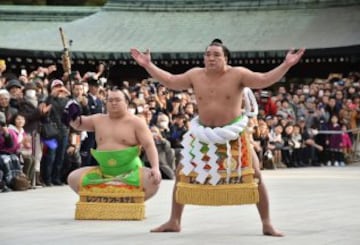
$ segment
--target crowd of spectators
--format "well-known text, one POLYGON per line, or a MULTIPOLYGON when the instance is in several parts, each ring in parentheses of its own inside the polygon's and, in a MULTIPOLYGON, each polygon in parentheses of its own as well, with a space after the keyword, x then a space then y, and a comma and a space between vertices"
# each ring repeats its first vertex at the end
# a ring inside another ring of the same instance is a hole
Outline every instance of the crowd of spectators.
MULTIPOLYGON (((14 176, 23 175, 31 182, 30 186, 50 186, 66 184, 67 175, 73 170, 82 166, 97 165, 90 153, 91 148, 96 148, 95 135, 91 132, 78 132, 64 125, 61 120, 62 111, 69 99, 75 98, 81 106, 83 115, 106 113, 105 102, 106 77, 104 73, 105 67, 100 63, 95 70, 82 75, 78 72, 71 74, 64 73, 62 77, 55 78, 50 75, 57 69, 55 65, 40 67, 32 72, 23 71, 19 74, 6 73, 6 65, 2 61, 0 70, 0 189, 8 191, 22 185, 14 182, 14 176), (46 124, 54 125, 58 133, 51 138, 45 138, 40 129, 46 124)), ((249 129, 253 136, 251 140, 259 157, 262 168, 284 168, 312 166, 346 166, 348 154, 353 151, 360 122, 360 73, 352 73, 345 76, 341 74, 331 74, 325 79, 314 79, 309 82, 280 83, 275 87, 260 91, 254 91, 259 107, 258 117, 250 119, 249 129)), ((180 160, 181 143, 182 137, 188 129, 190 120, 197 115, 196 101, 192 89, 180 92, 170 91, 152 78, 136 82, 122 81, 121 85, 130 102, 128 111, 145 119, 151 130, 159 153, 160 167, 163 178, 173 179, 176 167, 180 160)), ((147 158, 143 156, 144 163, 148 165, 147 158)))

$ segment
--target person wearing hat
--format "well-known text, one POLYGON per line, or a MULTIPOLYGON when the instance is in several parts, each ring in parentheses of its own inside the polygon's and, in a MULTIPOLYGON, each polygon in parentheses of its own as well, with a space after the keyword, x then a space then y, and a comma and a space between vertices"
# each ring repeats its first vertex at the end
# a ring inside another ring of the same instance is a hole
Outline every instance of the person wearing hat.
POLYGON ((39 106, 42 113, 46 114, 47 120, 51 123, 55 124, 59 132, 56 137, 51 140, 56 140, 56 147, 53 147, 50 143, 49 139, 44 140, 46 150, 46 154, 44 154, 40 165, 42 178, 46 186, 57 185, 62 185, 63 164, 66 148, 68 144, 69 128, 67 125, 63 124, 61 120, 61 116, 67 103, 69 100, 70 92, 64 87, 64 83, 60 79, 56 79, 51 82, 50 86, 51 90, 49 95, 44 102, 41 102, 39 106))
POLYGON ((275 116, 277 112, 277 107, 275 103, 271 97, 271 92, 269 91, 261 91, 260 96, 259 105, 259 109, 265 110, 264 111, 265 115, 270 115, 275 116))
MULTIPOLYGON (((103 101, 99 98, 99 91, 100 83, 96 78, 92 77, 87 81, 89 88, 89 90, 87 96, 89 115, 91 115, 99 113, 104 113, 105 110, 103 101)), ((81 156, 82 160, 82 166, 93 166, 97 165, 97 163, 95 159, 91 156, 90 151, 92 148, 96 148, 96 143, 95 136, 94 132, 87 132, 87 137, 82 141, 80 151, 81 156)))
POLYGON ((16 79, 11 79, 13 80, 8 81, 5 87, 9 92, 10 96, 10 105, 15 108, 18 108, 18 100, 22 98, 23 95, 22 90, 23 86, 20 81, 16 79))

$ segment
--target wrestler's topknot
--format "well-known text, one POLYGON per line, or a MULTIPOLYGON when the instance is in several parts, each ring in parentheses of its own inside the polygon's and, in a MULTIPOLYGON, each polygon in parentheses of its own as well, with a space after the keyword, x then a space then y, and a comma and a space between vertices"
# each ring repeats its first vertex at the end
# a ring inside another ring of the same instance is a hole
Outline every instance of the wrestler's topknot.
POLYGON ((111 86, 110 87, 109 85, 108 90, 113 91, 119 91, 123 94, 125 99, 128 105, 130 103, 130 99, 128 95, 125 93, 123 89, 124 89, 123 87, 115 85, 111 86))
POLYGON ((211 44, 216 43, 222 44, 222 40, 218 38, 215 38, 211 43, 211 44))
POLYGON ((209 46, 217 46, 222 47, 225 57, 227 57, 227 60, 231 59, 230 58, 230 52, 228 48, 224 45, 221 39, 217 38, 215 38, 210 44, 209 46))

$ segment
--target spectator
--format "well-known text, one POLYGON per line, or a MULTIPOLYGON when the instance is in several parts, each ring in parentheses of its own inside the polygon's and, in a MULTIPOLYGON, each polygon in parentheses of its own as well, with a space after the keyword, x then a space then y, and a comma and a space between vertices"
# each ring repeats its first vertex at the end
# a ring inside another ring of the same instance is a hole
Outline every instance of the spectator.
POLYGON ((281 154, 283 162, 287 167, 292 167, 293 162, 292 158, 293 148, 292 142, 293 126, 291 123, 288 123, 284 128, 284 130, 282 134, 283 143, 283 147, 281 149, 281 154))
POLYGON ((284 144, 283 138, 282 137, 283 127, 279 124, 275 126, 274 129, 269 132, 269 143, 268 147, 271 151, 272 150, 274 158, 274 163, 276 167, 280 167, 281 168, 285 167, 282 162, 281 150, 284 144))
POLYGON ((3 191, 18 190, 27 190, 30 186, 30 182, 28 178, 23 174, 20 160, 17 154, 19 149, 19 145, 17 143, 17 136, 14 130, 7 127, 4 114, 0 112, 0 166, 1 174, 3 175, 1 180, 2 184, 3 191))
POLYGON ((254 127, 253 139, 256 143, 257 141, 260 146, 260 148, 254 148, 257 149, 257 154, 258 154, 262 169, 263 168, 265 168, 264 159, 264 155, 267 150, 268 150, 269 136, 269 129, 265 121, 261 119, 259 119, 258 122, 258 128, 254 127))
POLYGON ((344 125, 350 130, 355 130, 357 126, 357 122, 356 121, 358 117, 358 113, 356 109, 357 109, 355 104, 353 103, 351 99, 347 99, 342 108, 339 112, 339 122, 343 125, 344 125))
POLYGON ((35 168, 35 161, 32 150, 33 149, 32 144, 32 139, 31 135, 24 131, 24 127, 26 120, 24 116, 20 114, 16 114, 13 118, 12 122, 8 128, 14 132, 16 136, 14 139, 14 144, 16 149, 17 149, 15 153, 20 157, 20 161, 23 165, 23 172, 30 180, 34 180, 35 168))
POLYGON ((348 158, 352 151, 352 145, 353 147, 352 141, 350 137, 348 131, 347 133, 347 129, 346 125, 342 125, 341 129, 342 131, 342 141, 341 139, 342 153, 343 151, 345 161, 344 162, 340 162, 340 166, 345 166, 346 159, 348 158))
POLYGON ((159 130, 162 137, 166 139, 170 139, 170 132, 169 125, 170 123, 169 118, 166 114, 162 113, 159 113, 157 117, 156 125, 159 130))
POLYGON ((30 82, 24 85, 24 94, 23 98, 18 101, 19 114, 23 115, 25 118, 25 123, 24 128, 25 132, 29 134, 32 139, 32 143, 33 151, 32 153, 34 157, 35 167, 34 165, 35 171, 35 184, 38 186, 42 186, 43 184, 40 177, 40 164, 42 156, 42 152, 43 146, 40 139, 39 128, 39 123, 45 115, 38 107, 39 103, 39 99, 37 96, 37 88, 33 82, 30 82))
POLYGON ((329 147, 330 155, 330 159, 327 164, 327 166, 333 166, 337 167, 340 166, 344 166, 344 157, 342 141, 341 127, 339 123, 338 122, 338 117, 334 114, 331 118, 331 122, 328 129, 334 132, 335 133, 330 134, 327 143, 329 147))
POLYGON ((277 114, 277 115, 281 115, 283 118, 291 120, 295 120, 296 118, 295 113, 293 109, 290 105, 288 100, 287 99, 283 99, 281 102, 281 106, 278 111, 277 114))
POLYGON ((6 89, 8 90, 10 95, 10 99, 9 104, 14 108, 18 109, 18 100, 22 98, 23 96, 22 90, 23 86, 17 79, 13 79, 9 81, 8 81, 6 85, 6 89))
POLYGON ((266 115, 270 115, 275 116, 277 112, 277 107, 275 103, 272 99, 270 93, 270 91, 261 91, 260 95, 259 108, 264 110, 265 114, 266 115))
POLYGON ((328 105, 325 107, 325 111, 328 115, 329 121, 331 117, 332 118, 333 115, 336 115, 338 118, 339 114, 340 108, 339 109, 336 105, 336 99, 334 97, 330 97, 328 105))
MULTIPOLYGON (((84 91, 84 84, 80 82, 75 82, 73 85, 72 91, 72 95, 73 99, 79 103, 81 112, 80 111, 81 115, 89 115, 90 111, 88 103, 88 99, 84 91)), ((80 149, 81 145, 81 141, 87 137, 87 132, 83 131, 77 131, 71 128, 70 127, 70 132, 69 143, 75 146, 77 151, 80 149)))
MULTIPOLYGON (((174 179, 175 175, 175 154, 174 149, 172 149, 169 141, 162 136, 159 129, 155 126, 151 126, 151 128, 150 129, 153 135, 159 158, 159 166, 161 174, 163 179, 174 179)), ((146 155, 144 154, 143 160, 145 164, 145 166, 149 167, 151 166, 148 160, 146 155)))
MULTIPOLYGON (((88 80, 89 90, 87 97, 89 110, 89 115, 93 115, 99 113, 104 113, 105 110, 103 102, 98 96, 98 95, 100 84, 98 80, 92 78, 88 80)), ((97 164, 96 160, 92 157, 90 153, 90 149, 95 149, 96 147, 95 135, 94 132, 87 132, 87 137, 82 141, 81 146, 80 152, 82 160, 82 166, 93 166, 97 165, 97 164)))
POLYGON ((5 89, 0 89, 0 112, 3 112, 5 116, 7 125, 11 121, 13 116, 18 113, 18 110, 10 105, 9 103, 10 99, 10 95, 9 92, 5 89))
POLYGON ((319 157, 320 153, 325 149, 316 141, 317 137, 319 128, 319 124, 320 123, 316 122, 310 127, 306 127, 303 131, 302 136, 304 143, 303 154, 304 164, 308 166, 320 166, 319 157))
POLYGON ((292 148, 293 152, 292 153, 292 162, 290 165, 290 167, 300 167, 304 166, 302 159, 302 150, 303 144, 301 128, 298 124, 294 125, 292 134, 291 135, 291 140, 289 143, 289 144, 292 148))
POLYGON ((187 132, 186 122, 187 124, 187 122, 184 114, 178 114, 173 117, 173 122, 170 126, 170 135, 169 140, 171 144, 171 146, 175 151, 176 163, 176 167, 180 161, 181 157, 180 150, 181 152, 182 147, 181 143, 183 135, 187 132))
POLYGON ((186 116, 189 121, 194 118, 194 117, 196 114, 196 107, 194 103, 190 102, 186 103, 186 104, 184 108, 184 112, 186 116))
POLYGON ((51 93, 44 104, 43 102, 40 106, 41 110, 47 105, 51 105, 48 117, 51 123, 55 124, 59 131, 59 133, 55 139, 57 147, 56 148, 52 145, 53 141, 44 140, 45 146, 44 153, 41 164, 41 172, 43 181, 46 186, 57 185, 62 185, 63 183, 61 179, 63 171, 63 165, 64 157, 68 143, 69 132, 69 128, 61 122, 61 116, 66 104, 69 100, 70 93, 64 86, 63 82, 60 80, 54 80, 51 84, 51 93))

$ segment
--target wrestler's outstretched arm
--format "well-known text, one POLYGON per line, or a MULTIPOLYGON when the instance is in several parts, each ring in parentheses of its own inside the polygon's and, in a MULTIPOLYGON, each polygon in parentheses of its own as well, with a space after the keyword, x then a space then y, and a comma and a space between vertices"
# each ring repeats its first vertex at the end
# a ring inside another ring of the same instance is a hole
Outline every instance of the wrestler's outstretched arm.
POLYGON ((239 74, 242 86, 244 87, 248 87, 256 89, 266 88, 279 81, 287 72, 290 68, 298 63, 306 50, 302 48, 296 52, 293 50, 288 51, 284 61, 280 65, 269 71, 264 73, 254 72, 247 69, 243 67, 239 67, 235 68, 239 74))
POLYGON ((132 48, 130 51, 132 56, 136 62, 146 70, 153 78, 157 79, 160 83, 169 88, 175 90, 184 90, 190 88, 192 84, 190 78, 189 73, 192 69, 187 72, 180 74, 173 74, 161 69, 154 64, 151 60, 150 50, 148 50, 144 53, 139 51, 138 49, 132 48))
POLYGON ((82 115, 78 117, 74 120, 70 121, 70 126, 76 130, 80 131, 84 131, 93 132, 95 129, 94 124, 95 126, 94 119, 100 115, 97 114, 93 114, 95 115, 84 116, 82 115))

